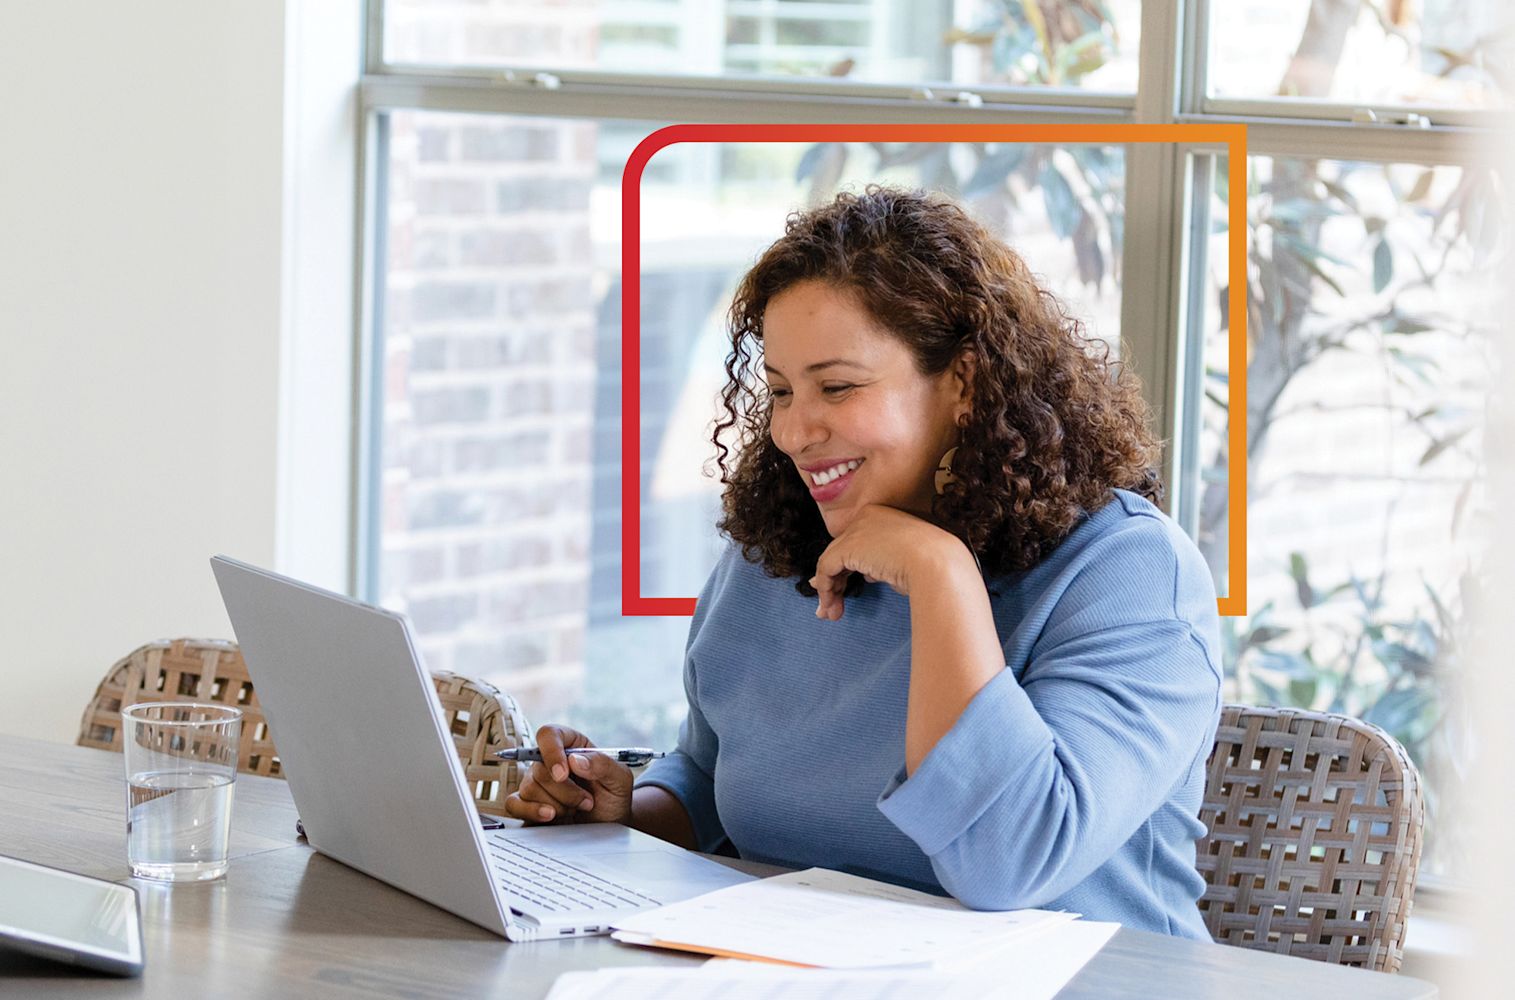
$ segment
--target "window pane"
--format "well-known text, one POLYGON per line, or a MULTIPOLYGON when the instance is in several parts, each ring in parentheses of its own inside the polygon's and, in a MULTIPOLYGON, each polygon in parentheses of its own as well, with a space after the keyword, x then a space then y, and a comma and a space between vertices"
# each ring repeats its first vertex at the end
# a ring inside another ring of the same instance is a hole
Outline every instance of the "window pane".
POLYGON ((482 4, 452 0, 386 0, 384 54, 393 63, 481 67, 522 66, 638 73, 749 77, 824 77, 897 84, 945 81, 960 85, 1053 85, 1125 93, 1135 92, 1140 22, 1140 0, 1058 0, 1036 3, 1013 0, 650 0, 614 3, 574 0, 548 5, 526 2, 482 4))
POLYGON ((1211 45, 1208 74, 1210 96, 1224 98, 1313 98, 1345 103, 1419 105, 1477 109, 1509 106, 1509 90, 1493 68, 1511 60, 1511 6, 1503 0, 1390 0, 1378 4, 1344 0, 1211 0, 1210 19, 1211 45))
MULTIPOLYGON (((1477 599, 1482 542, 1489 537, 1484 501, 1483 418, 1490 377, 1494 293, 1487 279, 1500 248, 1491 174, 1473 169, 1261 158, 1249 162, 1248 618, 1224 618, 1230 700, 1345 712, 1381 726, 1405 745, 1425 776, 1429 810, 1425 871, 1467 878, 1459 863, 1466 845, 1456 825, 1436 821, 1467 763, 1469 731, 1457 686, 1467 645, 1468 606, 1477 599)), ((1225 160, 1217 168, 1207 296, 1203 434, 1205 487, 1198 538, 1218 576, 1223 575, 1226 511, 1227 320, 1218 307, 1225 297, 1225 160)))
MULTIPOLYGON (((408 111, 390 114, 383 344, 382 493, 373 499, 381 529, 377 559, 380 602, 410 613, 429 665, 487 679, 520 698, 531 720, 577 722, 599 740, 671 745, 684 710, 681 671, 686 618, 621 618, 619 175, 627 153, 654 125, 408 111)), ((662 150, 648 165, 642 188, 641 457, 643 594, 694 597, 715 562, 718 486, 700 471, 714 451, 707 436, 726 351, 723 319, 736 281, 760 249, 780 234, 787 212, 877 179, 957 192, 981 220, 1006 238, 1097 336, 1117 336, 1124 165, 1120 148, 1013 146, 683 145, 662 150)))

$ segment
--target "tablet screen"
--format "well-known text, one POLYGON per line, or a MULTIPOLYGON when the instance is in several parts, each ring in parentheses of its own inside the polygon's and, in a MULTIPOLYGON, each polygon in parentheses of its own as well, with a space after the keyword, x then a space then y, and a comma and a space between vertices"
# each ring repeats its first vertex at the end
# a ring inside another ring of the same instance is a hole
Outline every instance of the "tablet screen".
POLYGON ((84 960, 86 954, 115 959, 134 965, 142 961, 135 892, 129 887, 0 856, 0 938, 34 942, 79 953, 80 964, 93 964, 84 960))

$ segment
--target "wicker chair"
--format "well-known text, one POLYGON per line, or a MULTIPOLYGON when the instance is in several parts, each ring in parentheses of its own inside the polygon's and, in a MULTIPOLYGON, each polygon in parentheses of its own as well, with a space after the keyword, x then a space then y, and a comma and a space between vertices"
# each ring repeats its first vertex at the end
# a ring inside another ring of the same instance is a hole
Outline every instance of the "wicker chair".
POLYGON ((1218 942, 1388 972, 1398 971, 1421 850, 1423 803, 1418 773, 1401 746, 1381 729, 1353 718, 1310 711, 1230 705, 1224 708, 1209 765, 1201 819, 1208 832, 1197 843, 1197 865, 1208 884, 1200 905, 1209 933, 1218 942))
MULTIPOLYGON (((241 772, 282 778, 282 767, 238 645, 228 640, 179 639, 146 643, 117 662, 106 675, 84 713, 77 744, 115 751, 122 750, 121 706, 152 700, 212 702, 239 707, 244 712, 238 760, 241 772)), ((492 751, 522 745, 530 731, 516 701, 488 684, 443 671, 433 671, 433 682, 479 812, 504 816, 503 800, 518 786, 517 764, 493 758, 492 751)))

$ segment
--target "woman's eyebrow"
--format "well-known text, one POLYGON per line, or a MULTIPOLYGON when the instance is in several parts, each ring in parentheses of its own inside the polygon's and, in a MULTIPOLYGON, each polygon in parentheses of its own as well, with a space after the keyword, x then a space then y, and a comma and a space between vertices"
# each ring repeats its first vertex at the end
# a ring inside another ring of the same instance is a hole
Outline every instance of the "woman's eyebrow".
MULTIPOLYGON (((838 366, 844 366, 866 371, 866 366, 856 362, 844 359, 830 359, 806 366, 805 372, 810 373, 838 366)), ((782 372, 765 361, 763 367, 769 373, 783 376, 782 372)))

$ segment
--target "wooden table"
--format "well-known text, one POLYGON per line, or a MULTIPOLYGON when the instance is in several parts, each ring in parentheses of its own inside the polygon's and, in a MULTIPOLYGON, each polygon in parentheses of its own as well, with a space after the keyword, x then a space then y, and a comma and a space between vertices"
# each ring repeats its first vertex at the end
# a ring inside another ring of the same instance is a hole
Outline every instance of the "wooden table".
MULTIPOLYGON (((135 981, 99 977, 8 952, 0 953, 0 995, 51 997, 323 996, 382 997, 483 996, 544 997, 559 973, 615 965, 696 965, 699 958, 626 946, 601 937, 514 944, 314 852, 294 836, 296 812, 284 781, 241 774, 237 781, 232 822, 230 871, 223 881, 169 887, 135 879, 144 921, 146 973, 135 981)), ((1059 996, 1070 998, 1173 998, 1383 1000, 1436 997, 1429 983, 1282 956, 1123 929, 1059 996)), ((122 759, 114 753, 0 735, 0 853, 112 880, 127 881, 122 759)), ((730 862, 762 875, 776 868, 730 862)))

